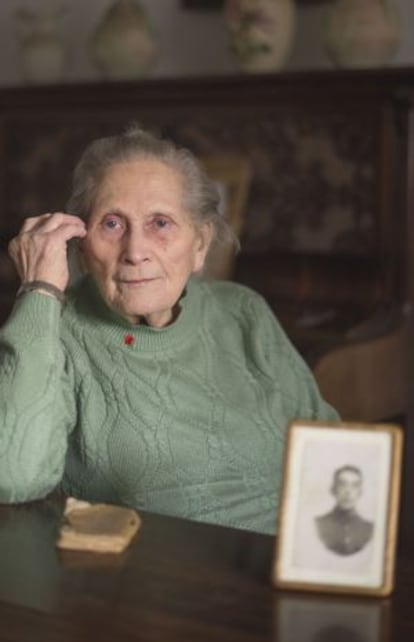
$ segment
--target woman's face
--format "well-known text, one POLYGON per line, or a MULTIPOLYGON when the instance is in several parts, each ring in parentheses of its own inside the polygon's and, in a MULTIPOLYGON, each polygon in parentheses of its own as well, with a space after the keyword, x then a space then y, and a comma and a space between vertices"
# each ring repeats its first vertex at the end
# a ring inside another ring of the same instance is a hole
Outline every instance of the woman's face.
POLYGON ((108 169, 99 187, 88 222, 88 232, 81 245, 85 267, 95 280, 105 301, 110 307, 135 324, 143 317, 148 324, 157 327, 165 326, 173 320, 175 305, 183 291, 190 275, 202 269, 211 237, 211 228, 196 229, 189 212, 184 209, 183 186, 180 174, 164 163, 154 159, 138 159, 114 165, 108 169))

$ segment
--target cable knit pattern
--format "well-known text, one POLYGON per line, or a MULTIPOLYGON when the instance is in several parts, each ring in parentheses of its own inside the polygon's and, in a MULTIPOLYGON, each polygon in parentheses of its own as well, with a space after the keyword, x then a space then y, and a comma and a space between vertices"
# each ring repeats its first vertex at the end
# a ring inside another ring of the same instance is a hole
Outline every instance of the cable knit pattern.
POLYGON ((336 412, 321 399, 310 371, 293 348, 263 298, 241 285, 225 282, 205 283, 192 279, 181 301, 181 312, 176 322, 163 329, 132 325, 108 309, 91 282, 86 278, 70 294, 62 315, 57 300, 32 291, 18 299, 0 338, 0 360, 2 423, 0 430, 0 501, 17 502, 44 496, 60 482, 67 493, 93 501, 107 501, 161 513, 274 534, 286 427, 291 418, 336 419, 336 412))

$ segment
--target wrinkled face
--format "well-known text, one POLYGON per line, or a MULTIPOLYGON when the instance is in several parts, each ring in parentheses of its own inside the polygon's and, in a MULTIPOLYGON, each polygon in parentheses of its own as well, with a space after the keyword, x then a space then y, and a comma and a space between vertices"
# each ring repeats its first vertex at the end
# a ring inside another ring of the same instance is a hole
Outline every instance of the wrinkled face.
POLYGON ((343 471, 338 475, 332 491, 337 501, 337 505, 344 510, 348 510, 353 509, 362 491, 360 475, 353 471, 348 471, 343 471))
POLYGON ((108 169, 100 185, 88 222, 88 233, 81 246, 85 268, 95 280, 106 303, 135 325, 143 319, 148 323, 159 328, 173 321, 176 304, 191 274, 200 270, 203 266, 211 235, 209 228, 196 229, 189 212, 184 209, 182 179, 180 174, 162 162, 154 159, 138 159, 114 165, 108 169))

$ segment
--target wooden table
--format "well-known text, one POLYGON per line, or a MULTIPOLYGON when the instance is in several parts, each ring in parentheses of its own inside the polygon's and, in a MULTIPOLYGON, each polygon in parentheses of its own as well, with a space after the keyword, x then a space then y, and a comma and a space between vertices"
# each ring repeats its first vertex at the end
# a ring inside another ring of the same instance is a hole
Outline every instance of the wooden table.
POLYGON ((409 560, 399 559, 396 592, 388 599, 347 598, 279 591, 272 588, 269 580, 273 549, 273 537, 142 513, 143 525, 132 545, 122 556, 104 556, 57 551, 54 544, 61 511, 61 502, 50 499, 18 507, 0 506, 0 642, 121 642, 131 640, 181 642, 225 641, 244 642, 267 640, 282 642, 411 642, 414 638, 414 562, 409 560))

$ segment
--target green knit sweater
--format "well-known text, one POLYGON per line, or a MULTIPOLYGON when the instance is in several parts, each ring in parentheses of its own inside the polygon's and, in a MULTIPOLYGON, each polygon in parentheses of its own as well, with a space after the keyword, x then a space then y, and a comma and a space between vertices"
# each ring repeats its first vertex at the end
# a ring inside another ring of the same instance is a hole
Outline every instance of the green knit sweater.
POLYGON ((66 493, 93 501, 107 501, 155 512, 274 534, 287 421, 293 418, 337 419, 336 413, 321 398, 309 370, 289 342, 264 300, 250 289, 228 282, 205 283, 192 279, 181 301, 181 311, 176 322, 162 329, 132 325, 108 309, 92 283, 86 278, 70 293, 64 311, 55 299, 33 292, 19 298, 0 335, 0 502, 19 502, 44 496, 61 482, 66 493))

